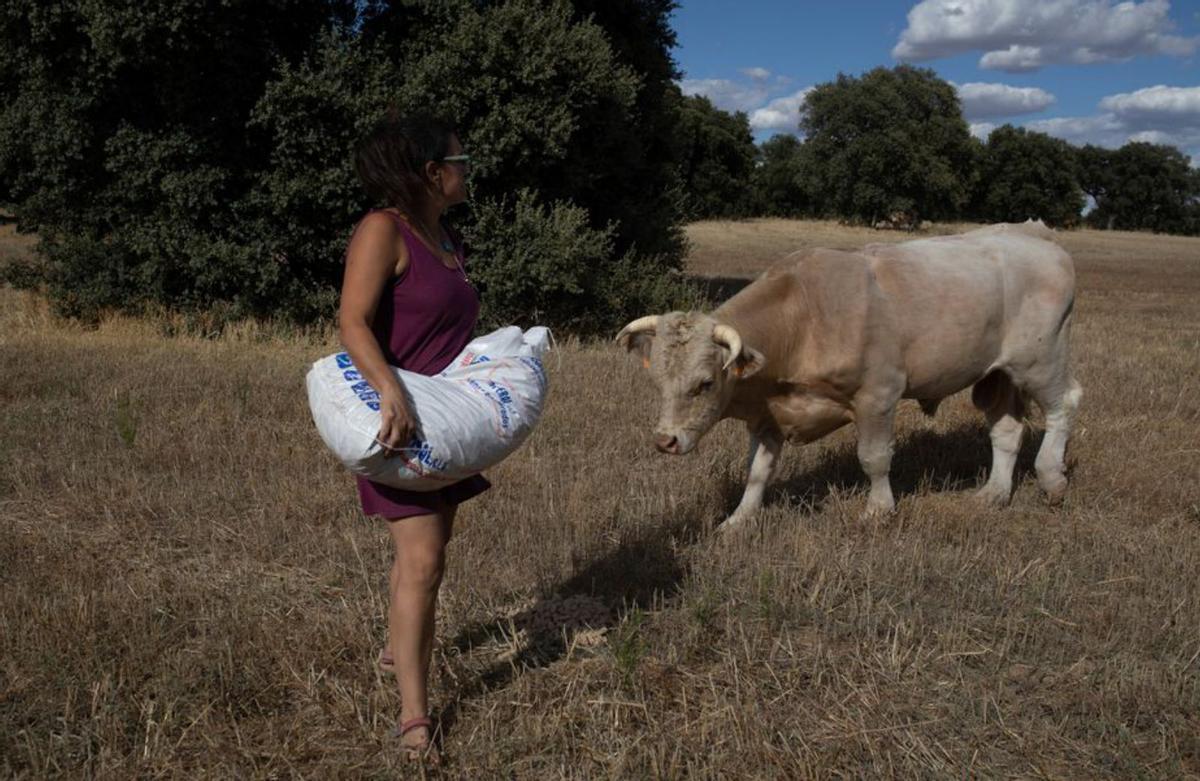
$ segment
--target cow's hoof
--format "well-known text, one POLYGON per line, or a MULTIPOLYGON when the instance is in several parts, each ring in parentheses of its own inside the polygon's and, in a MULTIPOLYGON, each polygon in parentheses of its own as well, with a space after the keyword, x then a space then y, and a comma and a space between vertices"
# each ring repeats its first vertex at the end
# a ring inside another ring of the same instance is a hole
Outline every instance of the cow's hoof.
POLYGON ((721 536, 733 536, 749 527, 746 516, 731 516, 717 525, 716 530, 721 536))
POLYGON ((873 523, 880 523, 885 521, 895 513, 895 506, 875 505, 869 504, 859 517, 859 522, 864 524, 873 523))
POLYGON ((1002 508, 1009 504, 1011 497, 1011 491, 994 487, 990 485, 986 485, 972 495, 975 501, 987 507, 994 508, 1002 508))
POLYGON ((1068 482, 1066 478, 1062 476, 1054 476, 1054 477, 1038 480, 1050 506, 1056 507, 1062 504, 1066 495, 1068 482))

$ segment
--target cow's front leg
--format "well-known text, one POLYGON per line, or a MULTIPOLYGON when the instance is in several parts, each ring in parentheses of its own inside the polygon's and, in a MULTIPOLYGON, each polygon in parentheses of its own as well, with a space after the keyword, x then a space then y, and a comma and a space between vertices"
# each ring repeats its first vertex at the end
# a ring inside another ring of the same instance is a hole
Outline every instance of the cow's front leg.
POLYGON ((721 525, 721 530, 726 532, 735 530, 744 525, 746 519, 754 514, 761 508, 764 491, 777 466, 783 440, 779 432, 771 428, 750 433, 750 445, 748 475, 746 486, 740 503, 731 515, 721 525))
POLYGON ((856 424, 858 436, 857 453, 860 463, 871 483, 864 519, 872 519, 894 511, 895 503, 890 484, 889 473, 894 447, 894 436, 893 425, 895 404, 884 406, 865 406, 856 410, 856 424))

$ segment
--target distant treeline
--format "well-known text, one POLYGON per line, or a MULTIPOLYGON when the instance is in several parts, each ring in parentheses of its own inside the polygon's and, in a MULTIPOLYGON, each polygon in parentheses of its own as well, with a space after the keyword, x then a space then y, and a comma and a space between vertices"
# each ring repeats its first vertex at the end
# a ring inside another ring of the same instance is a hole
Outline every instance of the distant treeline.
POLYGON ((685 97, 684 128, 692 148, 684 174, 691 212, 694 217, 782 216, 835 218, 871 225, 886 224, 905 228, 923 220, 1022 221, 1033 217, 1059 227, 1089 226, 1103 228, 1200 235, 1200 171, 1189 166, 1189 158, 1173 146, 1133 142, 1115 150, 1088 145, 1081 148, 1044 134, 1006 125, 993 130, 985 143, 970 135, 953 88, 928 70, 901 66, 891 69, 877 68, 858 78, 841 75, 835 81, 817 86, 807 97, 799 129, 804 140, 784 133, 755 146, 746 114, 721 112, 702 96, 685 97))
POLYGON ((707 100, 680 94, 669 17, 674 0, 150 0, 135 3, 0 1, 0 204, 15 213, 20 228, 41 235, 38 258, 0 267, 0 281, 46 290, 61 311, 78 316, 162 306, 230 318, 267 315, 306 321, 332 313, 349 229, 371 204, 356 183, 350 163, 353 143, 388 110, 437 112, 456 122, 473 159, 471 202, 453 216, 471 244, 472 274, 485 298, 485 323, 538 321, 581 332, 608 329, 628 317, 694 302, 681 273, 686 220, 714 216, 793 215, 903 224, 925 219, 1044 219, 1053 224, 1073 225, 1088 193, 1097 201, 1087 220, 1106 227, 1197 233, 1197 177, 1177 150, 1138 143, 1115 151, 1072 147, 1039 134, 1002 127, 984 145, 970 136, 952 88, 928 71, 899 66, 821 85, 810 94, 800 141, 785 134, 755 147, 745 115, 717 111, 707 100))

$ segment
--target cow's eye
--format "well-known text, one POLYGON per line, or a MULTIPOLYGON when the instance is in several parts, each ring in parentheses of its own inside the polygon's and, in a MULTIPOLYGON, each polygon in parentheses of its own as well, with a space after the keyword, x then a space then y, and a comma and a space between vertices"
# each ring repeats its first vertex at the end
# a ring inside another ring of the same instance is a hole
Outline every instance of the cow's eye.
POLYGON ((706 393, 712 389, 714 382, 710 379, 699 382, 692 390, 691 395, 696 396, 706 393))

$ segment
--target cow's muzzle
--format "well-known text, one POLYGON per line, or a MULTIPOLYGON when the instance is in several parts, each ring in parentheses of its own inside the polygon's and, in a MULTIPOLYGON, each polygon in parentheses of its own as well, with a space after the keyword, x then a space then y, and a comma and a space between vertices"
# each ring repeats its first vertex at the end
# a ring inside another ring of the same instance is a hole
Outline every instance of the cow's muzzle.
POLYGON ((663 453, 678 455, 681 453, 681 447, 677 436, 666 434, 655 434, 654 440, 654 444, 657 450, 663 453))

